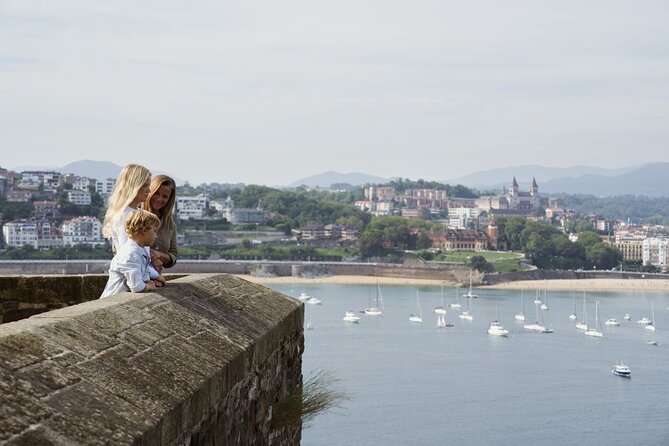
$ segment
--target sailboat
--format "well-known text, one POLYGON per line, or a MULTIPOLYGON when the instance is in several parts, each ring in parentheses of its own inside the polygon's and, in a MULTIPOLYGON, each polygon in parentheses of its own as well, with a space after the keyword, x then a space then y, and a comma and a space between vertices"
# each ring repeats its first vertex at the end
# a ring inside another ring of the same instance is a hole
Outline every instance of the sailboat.
POLYGON ((444 294, 444 285, 442 281, 441 288, 441 293, 442 305, 440 306, 435 307, 433 311, 435 314, 444 315, 446 314, 446 310, 444 294))
POLYGON ((649 331, 656 331, 656 329, 654 317, 654 309, 652 301, 651 303, 651 320, 650 324, 645 325, 645 327, 644 328, 649 331))
POLYGON ((542 302, 540 298, 540 291, 538 290, 535 291, 535 296, 534 303, 541 306, 542 302))
POLYGON ((438 314, 437 321, 437 328, 445 328, 446 326, 445 315, 443 314, 438 314))
POLYGON ((461 308, 461 306, 459 296, 459 285, 457 285, 456 288, 456 302, 449 304, 449 307, 454 308, 461 308))
POLYGON ((467 302, 467 310, 463 311, 459 316, 460 319, 471 321, 473 320, 473 316, 471 314, 470 309, 470 305, 471 299, 468 299, 467 302))
POLYGON ((593 337, 603 337, 603 335, 600 324, 599 325, 598 308, 599 301, 595 301, 595 324, 593 328, 589 328, 585 331, 585 335, 593 337))
POLYGON ((362 311, 366 314, 373 316, 378 316, 383 314, 383 303, 380 290, 380 286, 377 281, 377 291, 374 305, 370 304, 368 308, 362 311))
POLYGON ((587 322, 587 313, 585 296, 585 292, 583 292, 583 315, 581 321, 576 324, 576 328, 579 330, 584 330, 584 331, 588 329, 587 322))
POLYGON ((551 329, 549 329, 543 325, 543 312, 542 315, 542 324, 539 323, 539 304, 535 304, 536 315, 536 319, 535 323, 531 324, 524 324, 524 329, 539 333, 551 333, 554 331, 551 329))
POLYGON ((524 307, 524 292, 525 291, 521 290, 521 312, 515 315, 515 319, 519 321, 523 321, 525 320, 524 307))
POLYGON ((298 300, 303 301, 307 301, 312 298, 309 296, 306 292, 302 291, 298 297, 298 300))
POLYGON ((469 289, 467 293, 463 295, 463 297, 470 298, 478 298, 478 295, 473 294, 472 291, 472 270, 470 269, 469 285, 469 289))
POLYGON ((498 308, 496 303, 496 319, 492 322, 489 325, 488 331, 487 331, 489 335, 496 336, 506 337, 508 335, 509 331, 505 329, 499 320, 498 308))
POLYGON ((422 313, 420 304, 419 293, 417 289, 416 295, 417 309, 417 313, 413 313, 409 315, 409 321, 416 323, 422 323, 423 321, 422 317, 422 313))
POLYGON ((577 319, 576 310, 575 293, 572 293, 573 307, 573 312, 569 315, 569 319, 571 320, 575 320, 577 319))
POLYGON ((353 311, 347 310, 344 317, 343 316, 343 321, 348 322, 355 323, 359 323, 360 319, 353 311))
POLYGON ((549 308, 547 302, 547 292, 548 291, 544 290, 544 301, 541 303, 540 308, 541 310, 545 310, 545 311, 549 310, 549 308))

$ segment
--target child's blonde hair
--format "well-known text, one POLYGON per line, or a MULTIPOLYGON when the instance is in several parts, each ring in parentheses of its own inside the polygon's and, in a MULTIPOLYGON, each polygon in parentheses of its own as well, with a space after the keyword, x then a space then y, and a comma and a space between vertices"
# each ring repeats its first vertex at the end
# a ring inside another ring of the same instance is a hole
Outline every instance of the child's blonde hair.
POLYGON ((160 227, 160 219, 153 213, 141 209, 131 213, 125 222, 125 230, 129 237, 133 237, 145 231, 155 228, 160 227))
POLYGON ((125 210, 136 197, 140 189, 151 176, 150 170, 140 165, 130 164, 124 167, 118 176, 113 190, 108 202, 108 207, 105 215, 102 232, 106 238, 112 238, 112 229, 119 224, 125 210))

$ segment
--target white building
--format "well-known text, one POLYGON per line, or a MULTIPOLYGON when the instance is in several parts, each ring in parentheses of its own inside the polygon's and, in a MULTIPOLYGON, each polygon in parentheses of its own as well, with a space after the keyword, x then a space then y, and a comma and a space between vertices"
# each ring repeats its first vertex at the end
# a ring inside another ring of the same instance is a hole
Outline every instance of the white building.
POLYGON ((102 224, 96 217, 84 216, 75 218, 71 220, 65 221, 61 227, 62 238, 64 246, 73 246, 79 244, 83 244, 95 246, 105 244, 105 240, 102 236, 102 224))
POLYGON ((667 272, 667 255, 669 251, 669 239, 657 238, 648 238, 643 242, 642 249, 642 261, 644 265, 649 264, 660 268, 662 272, 667 272))
POLYGON ((8 222, 4 224, 2 230, 6 246, 18 247, 28 245, 37 249, 38 245, 37 240, 37 232, 36 223, 25 220, 18 220, 16 221, 8 222))
POLYGON ((19 182, 19 188, 37 188, 42 185, 44 191, 55 191, 61 184, 61 175, 59 172, 51 171, 25 171, 21 173, 21 179, 19 182))
POLYGON ((91 203, 91 196, 90 192, 78 189, 74 189, 67 192, 68 201, 76 205, 83 206, 89 206, 91 203))
POLYGON ((379 216, 389 216, 394 214, 395 209, 393 201, 372 201, 363 200, 359 201, 356 201, 354 205, 362 211, 371 213, 372 215, 379 216))
POLYGON ((447 225, 449 229, 466 229, 469 225, 470 222, 475 220, 479 217, 480 213, 480 208, 474 208, 460 207, 454 208, 452 207, 448 209, 448 221, 447 225))
POLYGON ((222 208, 221 210, 222 214, 227 220, 229 222, 233 224, 262 224, 266 222, 268 218, 267 213, 259 206, 256 208, 234 208, 234 202, 229 196, 222 204, 222 208))
POLYGON ((115 183, 115 179, 111 178, 108 178, 103 180, 97 180, 95 184, 95 189, 97 193, 106 198, 110 196, 113 190, 115 183))
POLYGON ((43 248, 49 248, 62 246, 62 238, 58 234, 57 229, 53 223, 46 221, 39 221, 39 222, 24 220, 18 220, 6 223, 3 227, 3 235, 7 246, 19 247, 29 245, 36 249, 43 248))
POLYGON ((72 182, 72 186, 74 190, 78 190, 88 192, 90 191, 89 187, 96 187, 96 180, 85 177, 75 177, 72 182))
POLYGON ((180 218, 185 220, 194 219, 203 219, 209 206, 209 202, 208 198, 204 193, 197 196, 177 196, 175 204, 176 215, 180 218))

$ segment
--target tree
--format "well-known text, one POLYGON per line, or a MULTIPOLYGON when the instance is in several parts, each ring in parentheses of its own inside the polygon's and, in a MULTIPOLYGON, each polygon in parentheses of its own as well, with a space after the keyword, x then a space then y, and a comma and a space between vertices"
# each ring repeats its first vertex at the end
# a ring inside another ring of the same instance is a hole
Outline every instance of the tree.
POLYGON ((622 260, 622 254, 617 248, 600 243, 599 244, 595 244, 586 249, 586 256, 588 261, 589 261, 599 269, 612 269, 619 265, 622 260))
POLYGON ((602 241, 598 234, 592 231, 587 231, 579 234, 578 239, 575 243, 580 246, 584 249, 586 249, 594 245, 602 243, 602 241))
POLYGON ((365 257, 369 257, 376 256, 383 254, 384 249, 383 246, 383 234, 380 230, 370 229, 364 232, 360 238, 359 243, 359 250, 361 254, 365 257))
POLYGON ((469 264, 472 268, 477 270, 480 272, 490 272, 494 271, 494 266, 486 260, 483 256, 475 255, 470 258, 469 264))

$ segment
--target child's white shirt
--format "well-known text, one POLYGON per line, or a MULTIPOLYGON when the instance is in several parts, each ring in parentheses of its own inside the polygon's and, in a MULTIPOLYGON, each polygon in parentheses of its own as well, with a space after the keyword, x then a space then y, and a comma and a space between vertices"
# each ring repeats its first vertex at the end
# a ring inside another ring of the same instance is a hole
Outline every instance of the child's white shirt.
MULTIPOLYGON (((112 245, 114 248, 115 252, 118 252, 119 248, 125 245, 125 244, 129 239, 125 229, 125 223, 132 212, 137 210, 128 206, 124 212, 119 224, 112 228, 111 233, 112 245)), ((150 278, 153 279, 157 278, 159 274, 149 262, 149 270, 150 278)), ((150 247, 146 246, 145 249, 150 260, 150 247)))
POLYGON ((128 239, 124 245, 118 250, 111 262, 109 272, 109 278, 101 297, 102 298, 117 294, 123 292, 142 292, 145 287, 145 283, 150 279, 149 272, 150 259, 144 248, 140 246, 132 239, 128 239))

